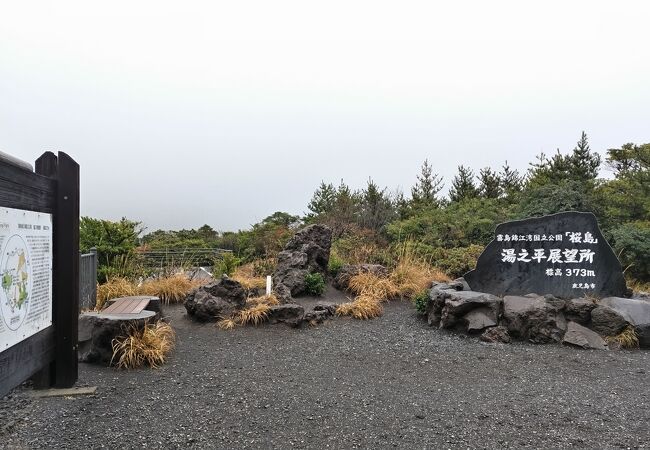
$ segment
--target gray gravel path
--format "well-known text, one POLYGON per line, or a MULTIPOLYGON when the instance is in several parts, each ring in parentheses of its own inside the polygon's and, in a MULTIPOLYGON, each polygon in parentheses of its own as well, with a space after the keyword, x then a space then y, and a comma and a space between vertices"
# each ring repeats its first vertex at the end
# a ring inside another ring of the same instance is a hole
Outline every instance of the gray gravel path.
POLYGON ((20 389, 0 403, 0 444, 8 448, 437 448, 625 448, 650 447, 650 352, 596 352, 553 346, 481 344, 478 340, 431 329, 418 319, 408 303, 394 302, 387 306, 383 318, 362 322, 341 317, 317 327, 296 330, 280 325, 222 331, 211 325, 191 324, 180 307, 167 309, 178 334, 177 350, 169 363, 159 370, 120 371, 81 364, 80 384, 100 387, 96 396, 26 400, 26 391, 20 389))

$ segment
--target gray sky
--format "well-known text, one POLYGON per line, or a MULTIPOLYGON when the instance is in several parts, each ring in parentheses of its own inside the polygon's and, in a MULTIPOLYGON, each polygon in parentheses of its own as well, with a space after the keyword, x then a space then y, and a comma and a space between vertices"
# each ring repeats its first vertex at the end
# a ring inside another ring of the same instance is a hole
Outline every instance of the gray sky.
POLYGON ((523 171, 538 152, 573 149, 582 129, 588 133, 592 149, 601 151, 628 142, 650 142, 650 43, 647 33, 650 3, 642 1, 508 1, 386 2, 376 1, 142 1, 74 2, 7 1, 0 4, 0 150, 31 162, 45 150, 66 151, 81 164, 82 214, 111 219, 123 216, 145 222, 149 229, 195 227, 207 223, 220 230, 244 228, 277 210, 302 214, 319 181, 345 182, 360 189, 370 175, 379 184, 408 192, 425 157, 448 184, 458 165, 499 167, 506 160, 523 171))

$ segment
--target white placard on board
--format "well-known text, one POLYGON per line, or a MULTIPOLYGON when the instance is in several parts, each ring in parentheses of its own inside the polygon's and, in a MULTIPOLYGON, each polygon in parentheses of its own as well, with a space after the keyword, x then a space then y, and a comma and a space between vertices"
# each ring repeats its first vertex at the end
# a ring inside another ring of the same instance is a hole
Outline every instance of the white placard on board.
POLYGON ((44 213, 8 208, 0 208, 0 352, 16 344, 52 325, 52 239, 52 215, 44 213))

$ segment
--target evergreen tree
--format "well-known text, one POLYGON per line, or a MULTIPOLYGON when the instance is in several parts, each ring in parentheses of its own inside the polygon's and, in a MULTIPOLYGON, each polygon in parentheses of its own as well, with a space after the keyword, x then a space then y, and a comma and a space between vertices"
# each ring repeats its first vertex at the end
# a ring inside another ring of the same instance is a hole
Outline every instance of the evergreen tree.
POLYGON ((510 198, 514 193, 520 192, 523 186, 523 178, 516 169, 511 169, 506 160, 505 163, 499 176, 501 181, 501 186, 505 195, 510 198))
POLYGON ((432 172, 432 166, 429 164, 426 158, 421 168, 421 173, 417 177, 417 181, 411 190, 412 204, 415 207, 420 207, 439 206, 440 203, 437 196, 443 186, 442 177, 432 172))
POLYGON ((308 218, 313 218, 322 214, 326 214, 332 210, 336 202, 337 190, 332 183, 326 184, 323 180, 318 188, 314 193, 311 200, 307 206, 310 211, 307 215, 308 218))
POLYGON ((581 137, 572 153, 567 159, 569 166, 570 178, 576 181, 583 182, 587 182, 595 180, 597 178, 601 160, 599 153, 592 153, 589 146, 586 133, 583 130, 581 137))
POLYGON ((488 167, 480 170, 479 179, 479 189, 480 195, 484 198, 491 198, 495 199, 500 197, 502 193, 502 187, 501 180, 499 174, 488 167))
POLYGON ((474 181, 474 174, 472 170, 462 165, 458 167, 458 172, 452 181, 452 184, 449 193, 449 197, 452 202, 458 202, 464 200, 479 197, 479 192, 474 181))
POLYGON ((380 231, 388 222, 394 218, 396 214, 393 202, 387 192, 386 188, 380 189, 370 177, 366 187, 361 194, 361 225, 376 231, 380 231))

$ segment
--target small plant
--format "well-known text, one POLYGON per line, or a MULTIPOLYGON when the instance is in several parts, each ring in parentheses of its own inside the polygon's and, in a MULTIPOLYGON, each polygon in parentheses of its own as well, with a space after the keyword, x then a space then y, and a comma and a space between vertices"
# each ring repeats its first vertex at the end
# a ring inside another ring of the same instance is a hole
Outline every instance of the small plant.
POLYGON ((147 365, 153 368, 157 368, 164 364, 168 356, 174 348, 175 337, 175 333, 173 329, 169 324, 162 321, 158 321, 153 324, 147 323, 142 329, 132 326, 125 328, 125 334, 114 339, 112 343, 113 353, 111 364, 115 361, 115 365, 119 368, 133 369, 147 365))
POLYGON ((619 345, 622 348, 632 349, 639 348, 639 343, 638 336, 633 326, 629 325, 620 333, 616 336, 606 337, 605 339, 607 343, 611 343, 619 345))
POLYGON ((213 272, 215 277, 218 278, 225 274, 225 275, 230 276, 234 273, 235 269, 241 264, 241 260, 234 255, 234 254, 230 252, 226 252, 221 255, 221 257, 215 262, 215 266, 213 272))
POLYGON ((332 276, 336 276, 342 267, 343 267, 344 263, 342 259, 338 257, 336 253, 332 252, 328 263, 328 271, 332 276))
POLYGON ((305 280, 306 290, 308 294, 319 296, 323 294, 325 290, 325 282, 323 276, 319 273, 310 273, 305 276, 305 280))
POLYGON ((223 330, 231 330, 235 328, 238 324, 235 320, 231 318, 226 318, 228 319, 223 319, 218 322, 217 323, 218 328, 222 329, 223 330))
POLYGON ((421 315, 425 315, 429 297, 428 292, 425 290, 417 294, 413 299, 417 313, 421 315))

